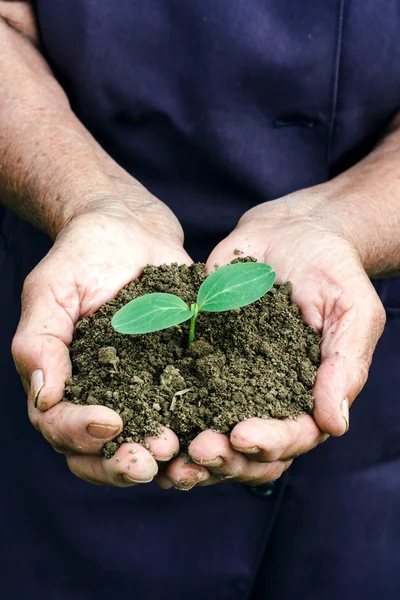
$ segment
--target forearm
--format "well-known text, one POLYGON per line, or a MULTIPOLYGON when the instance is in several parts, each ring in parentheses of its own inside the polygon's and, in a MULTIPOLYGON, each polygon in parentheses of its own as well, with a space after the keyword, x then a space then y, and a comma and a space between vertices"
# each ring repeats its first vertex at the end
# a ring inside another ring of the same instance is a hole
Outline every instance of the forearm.
POLYGON ((16 31, 0 18, 0 202, 54 237, 72 217, 101 199, 124 195, 125 186, 130 185, 129 204, 134 209, 141 203, 151 203, 156 200, 149 194, 143 194, 143 188, 137 183, 137 194, 135 198, 135 181, 106 154, 74 115, 64 92, 55 79, 42 55, 27 38, 16 31))
POLYGON ((362 264, 369 275, 388 275, 400 272, 400 114, 393 121, 386 135, 376 147, 371 154, 355 166, 327 184, 322 184, 326 192, 321 198, 320 206, 315 210, 321 217, 330 218, 342 228, 344 234, 355 246, 360 256, 362 264))

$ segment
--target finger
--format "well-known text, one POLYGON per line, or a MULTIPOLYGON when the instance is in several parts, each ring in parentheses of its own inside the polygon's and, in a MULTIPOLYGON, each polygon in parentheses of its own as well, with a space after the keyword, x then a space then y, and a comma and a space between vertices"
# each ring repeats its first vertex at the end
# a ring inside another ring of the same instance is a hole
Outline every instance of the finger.
POLYGON ((257 463, 249 460, 245 455, 233 449, 227 436, 210 431, 205 431, 198 435, 189 447, 189 454, 196 463, 206 467, 215 476, 220 479, 224 480, 228 479, 254 485, 258 485, 278 478, 287 467, 287 463, 278 461, 268 464, 257 463))
POLYGON ((183 491, 186 491, 192 488, 201 482, 203 482, 210 478, 210 473, 208 469, 200 465, 195 464, 187 459, 186 457, 180 456, 173 460, 168 466, 165 473, 169 480, 174 486, 174 487, 183 491))
POLYGON ((255 486, 259 486, 279 479, 287 469, 289 469, 292 464, 293 460, 288 460, 286 461, 277 461, 273 463, 265 464, 257 463, 253 463, 253 469, 249 473, 248 479, 245 479, 241 482, 251 487, 255 486))
POLYGON ((156 461, 165 462, 170 460, 179 453, 179 440, 176 434, 170 429, 164 428, 158 437, 148 436, 144 440, 156 461))
POLYGON ((320 443, 326 440, 328 436, 320 431, 312 416, 304 414, 295 420, 284 419, 286 420, 252 418, 240 423, 233 428, 230 438, 231 445, 239 452, 243 453, 250 460, 266 463, 289 459, 305 453, 316 447, 320 443))
POLYGON ((348 409, 365 384, 374 350, 385 325, 385 312, 370 281, 358 281, 357 285, 348 287, 335 297, 325 309, 327 314, 324 319, 323 340, 321 346, 321 365, 318 370, 313 392, 315 403, 314 418, 322 431, 335 436, 345 433, 349 426, 349 414, 348 409))
POLYGON ((189 447, 189 454, 195 463, 207 467, 211 473, 219 477, 229 478, 239 480, 241 479, 250 463, 247 458, 233 449, 226 435, 207 430, 199 434, 192 442, 189 447))
POLYGON ((231 483, 238 482, 253 487, 259 486, 279 479, 284 472, 291 466, 293 460, 286 461, 278 461, 267 466, 265 465, 259 465, 259 468, 256 473, 250 474, 252 475, 248 480, 244 479, 236 480, 230 476, 223 476, 211 475, 208 479, 203 482, 198 483, 196 487, 207 487, 218 484, 225 483, 231 483))
POLYGON ((120 487, 126 487, 134 485, 138 483, 147 483, 153 480, 157 472, 157 463, 147 450, 138 444, 131 443, 122 445, 115 454, 114 456, 109 459, 102 457, 83 455, 71 455, 67 456, 68 465, 71 471, 78 477, 86 481, 100 485, 104 485, 120 487))
POLYGON ((111 440, 121 432, 123 427, 121 417, 111 409, 101 406, 79 406, 66 402, 62 402, 44 412, 34 407, 31 399, 28 403, 28 411, 31 422, 54 447, 68 453, 93 454, 100 454, 105 443, 111 440))
POLYGON ((79 303, 75 286, 65 284, 64 288, 57 290, 52 290, 48 282, 34 271, 28 277, 25 283, 22 296, 22 316, 12 346, 12 351, 16 367, 22 378, 30 383, 32 396, 41 410, 46 410, 60 401, 63 397, 65 380, 70 377, 71 369, 67 345, 71 342, 75 323, 79 316, 79 303))
POLYGON ((165 473, 159 473, 155 476, 154 480, 157 485, 159 488, 167 490, 172 488, 173 484, 165 473))

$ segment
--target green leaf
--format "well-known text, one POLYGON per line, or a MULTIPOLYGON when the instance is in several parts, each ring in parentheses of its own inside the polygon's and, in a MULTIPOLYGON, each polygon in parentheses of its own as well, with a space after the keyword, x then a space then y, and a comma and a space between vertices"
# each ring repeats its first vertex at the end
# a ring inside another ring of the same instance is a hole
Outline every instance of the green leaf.
POLYGON ((188 320, 192 317, 193 312, 185 302, 175 295, 166 293, 152 293, 137 298, 131 301, 116 313, 112 319, 111 323, 113 327, 117 332, 125 334, 142 334, 162 330, 181 323, 188 320))
POLYGON ((199 310, 209 312, 221 312, 245 306, 261 298, 272 286, 276 278, 276 274, 268 264, 252 262, 250 263, 239 263, 231 264, 216 270, 208 276, 199 289, 197 302, 199 306, 199 310))

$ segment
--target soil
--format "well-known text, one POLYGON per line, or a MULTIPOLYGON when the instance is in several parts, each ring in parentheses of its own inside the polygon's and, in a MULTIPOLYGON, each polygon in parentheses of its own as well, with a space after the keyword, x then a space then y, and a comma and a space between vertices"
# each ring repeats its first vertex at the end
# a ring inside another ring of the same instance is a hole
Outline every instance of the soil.
MULTIPOLYGON (((112 300, 107 303, 94 314, 79 323, 70 350, 73 372, 71 380, 67 382, 64 399, 79 404, 101 404, 116 410, 122 417, 124 428, 119 437, 105 446, 104 454, 111 457, 123 441, 143 442, 145 435, 159 435, 164 425, 178 433, 183 451, 198 433, 207 429, 228 433, 239 422, 250 417, 273 418, 295 418, 304 412, 311 413, 313 409, 312 388, 320 361, 320 336, 302 320, 298 306, 290 302, 291 284, 275 285, 264 297, 249 306, 223 313, 199 313, 196 324, 196 341, 188 348, 189 322, 166 330, 143 335, 122 335, 115 332, 110 323, 113 314, 129 301, 143 294, 157 291, 176 294, 189 304, 195 302, 198 288, 206 277, 203 263, 189 266, 175 264, 170 266, 146 266, 140 279, 129 284, 112 300)), ((252 259, 237 258, 235 262, 252 259)))

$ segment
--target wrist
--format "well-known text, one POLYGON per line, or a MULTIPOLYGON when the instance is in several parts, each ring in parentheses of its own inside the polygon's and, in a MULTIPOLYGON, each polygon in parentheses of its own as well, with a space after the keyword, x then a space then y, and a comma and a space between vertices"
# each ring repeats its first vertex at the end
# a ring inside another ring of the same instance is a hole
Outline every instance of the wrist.
POLYGON ((380 177, 357 166, 329 183, 323 184, 324 190, 324 201, 316 210, 316 218, 327 221, 334 226, 343 238, 355 248, 360 259, 361 264, 369 276, 386 276, 393 275, 400 269, 400 246, 397 233, 400 227, 399 209, 400 205, 400 194, 396 187, 390 188, 391 178, 380 177))
POLYGON ((130 219, 136 212, 136 219, 146 224, 145 212, 156 214, 158 221, 171 220, 171 229, 180 230, 165 208, 110 157, 78 120, 72 111, 65 93, 56 81, 42 55, 18 33, 6 25, 0 20, 0 26, 5 60, 0 61, 1 80, 5 82, 0 110, 0 202, 55 239, 78 215, 99 211, 108 212, 114 209, 119 213, 126 211, 130 219))
POLYGON ((369 276, 381 276, 392 275, 400 270, 400 246, 397 233, 400 229, 400 193, 395 186, 390 185, 394 178, 377 177, 370 168, 360 164, 335 179, 311 188, 299 191, 277 200, 260 205, 247 212, 239 222, 239 226, 246 225, 250 222, 255 229, 263 228, 265 230, 281 227, 303 230, 304 225, 338 236, 351 246, 356 253, 363 268, 369 276))
POLYGON ((178 220, 169 208, 137 182, 133 190, 131 185, 128 189, 118 190, 118 183, 112 192, 108 191, 98 192, 78 198, 69 198, 64 204, 64 210, 57 213, 52 225, 54 234, 52 239, 58 239, 77 224, 81 225, 84 220, 89 228, 92 223, 105 228, 110 221, 121 223, 125 227, 131 228, 133 237, 139 230, 145 234, 158 239, 178 248, 183 248, 184 237, 182 228, 178 220))

